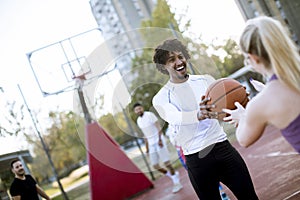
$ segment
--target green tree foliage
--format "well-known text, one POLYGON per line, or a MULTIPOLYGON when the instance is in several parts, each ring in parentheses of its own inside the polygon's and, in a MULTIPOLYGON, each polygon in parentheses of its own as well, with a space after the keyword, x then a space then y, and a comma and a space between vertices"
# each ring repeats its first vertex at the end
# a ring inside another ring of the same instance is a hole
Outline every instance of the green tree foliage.
POLYGON ((152 13, 152 17, 151 19, 142 21, 141 26, 141 34, 145 42, 145 47, 153 47, 160 43, 167 38, 172 38, 176 37, 175 34, 179 34, 176 36, 180 36, 179 27, 177 22, 174 17, 175 17, 175 14, 170 11, 170 7, 169 6, 165 0, 158 0, 155 8, 152 13))
MULTIPOLYGON (((76 115, 72 112, 49 112, 49 118, 51 121, 51 126, 47 130, 47 134, 42 137, 46 143, 55 167, 58 172, 59 176, 65 176, 78 166, 78 163, 86 159, 86 151, 84 137, 83 132, 84 127, 84 123, 83 118, 80 122, 75 120, 76 115)), ((32 138, 30 142, 34 145, 34 160, 32 164, 32 170, 34 174, 39 180, 43 180, 53 176, 52 170, 49 166, 49 161, 46 156, 46 154, 38 138, 32 138)))
POLYGON ((126 120, 123 112, 120 112, 114 115, 110 113, 107 114, 102 116, 99 120, 99 122, 104 130, 111 136, 120 144, 122 144, 130 140, 132 140, 132 137, 129 129, 128 128, 126 120))
MULTIPOLYGON (((216 79, 221 77, 220 68, 214 60, 207 54, 207 50, 209 49, 209 46, 203 43, 197 43, 193 42, 193 40, 189 38, 185 38, 185 43, 188 49, 191 56, 191 59, 189 60, 189 64, 193 66, 194 74, 209 74, 216 78, 216 79)), ((188 69, 191 74, 193 72, 192 71, 191 67, 188 69)))
POLYGON ((224 45, 215 45, 211 44, 212 48, 216 51, 222 51, 225 53, 225 57, 223 59, 219 56, 213 55, 212 58, 218 67, 221 73, 221 77, 225 77, 233 73, 245 65, 243 64, 244 58, 235 40, 228 38, 230 39, 228 39, 224 41, 224 45))
POLYGON ((2 171, 0 177, 1 181, 0 182, 0 190, 2 189, 4 191, 8 190, 14 178, 14 175, 11 170, 5 170, 7 171, 2 171), (4 188, 1 188, 1 184, 2 186, 4 188))

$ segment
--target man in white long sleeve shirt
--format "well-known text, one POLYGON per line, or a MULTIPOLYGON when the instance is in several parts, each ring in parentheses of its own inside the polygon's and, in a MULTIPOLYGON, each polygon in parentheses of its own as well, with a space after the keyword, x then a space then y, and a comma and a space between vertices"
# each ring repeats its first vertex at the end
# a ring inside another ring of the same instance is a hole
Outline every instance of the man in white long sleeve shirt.
POLYGON ((182 185, 181 185, 178 172, 174 170, 173 166, 171 165, 169 152, 164 138, 162 129, 157 118, 153 113, 148 111, 144 111, 143 106, 139 103, 135 103, 133 107, 135 113, 139 116, 137 119, 137 124, 144 134, 146 146, 146 153, 149 154, 150 161, 154 169, 158 170, 161 173, 170 177, 173 183, 173 187, 172 192, 175 193, 182 189, 182 185), (163 168, 159 164, 160 161, 162 161, 167 169, 163 168))
POLYGON ((187 72, 187 60, 190 56, 186 48, 181 42, 176 39, 171 39, 166 41, 155 49, 153 60, 158 70, 164 74, 168 74, 170 79, 154 97, 152 102, 159 115, 172 126, 175 130, 172 137, 178 145, 182 147, 185 156, 190 180, 198 197, 202 200, 220 199, 219 188, 219 182, 225 183, 238 199, 258 199, 254 189, 250 174, 244 161, 240 155, 232 146, 227 139, 226 133, 224 132, 217 119, 212 119, 217 114, 206 110, 210 107, 205 104, 206 100, 202 99, 209 84, 215 80, 209 75, 189 75, 187 72))

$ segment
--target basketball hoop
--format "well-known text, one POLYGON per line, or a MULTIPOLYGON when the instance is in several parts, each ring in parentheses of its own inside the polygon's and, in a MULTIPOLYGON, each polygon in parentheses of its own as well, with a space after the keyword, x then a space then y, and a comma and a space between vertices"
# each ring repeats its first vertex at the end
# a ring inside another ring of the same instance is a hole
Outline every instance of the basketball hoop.
POLYGON ((75 83, 80 87, 78 88, 82 88, 84 84, 84 82, 86 79, 86 74, 90 72, 91 71, 84 73, 77 76, 73 76, 72 79, 76 81, 75 83))

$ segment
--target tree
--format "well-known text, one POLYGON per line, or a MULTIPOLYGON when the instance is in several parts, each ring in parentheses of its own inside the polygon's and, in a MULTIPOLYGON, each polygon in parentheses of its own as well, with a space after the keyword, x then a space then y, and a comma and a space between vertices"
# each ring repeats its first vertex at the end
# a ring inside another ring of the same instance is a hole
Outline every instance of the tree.
POLYGON ((14 177, 14 175, 11 170, 7 170, 2 172, 1 171, 0 182, 0 191, 1 189, 1 184, 3 187, 3 191, 7 191, 8 190, 10 186, 13 181, 14 177))
POLYGON ((122 112, 116 113, 118 114, 113 115, 110 113, 107 114, 102 116, 99 120, 99 122, 101 125, 106 131, 109 134, 120 144, 122 144, 132 139, 131 134, 128 129, 124 116, 122 112))
POLYGON ((21 123, 24 119, 24 106, 23 104, 19 105, 16 101, 9 102, 11 101, 7 101, 5 106, 4 106, 7 110, 4 112, 2 112, 2 116, 4 117, 4 121, 1 120, 0 129, 0 136, 2 136, 2 137, 8 134, 8 135, 13 136, 17 136, 20 132, 24 132, 25 130, 21 123))
POLYGON ((230 39, 225 40, 223 45, 215 45, 211 44, 211 46, 216 52, 219 51, 223 51, 225 55, 223 59, 216 55, 213 55, 212 57, 214 61, 219 67, 221 74, 222 77, 225 77, 233 73, 244 66, 243 62, 244 58, 240 50, 238 45, 235 40, 228 38, 230 39))
MULTIPOLYGON (((47 134, 44 135, 44 140, 47 145, 48 149, 50 153, 55 167, 58 172, 58 176, 62 177, 69 174, 74 168, 78 167, 78 163, 86 159, 86 151, 84 137, 81 133, 83 133, 84 125, 83 119, 77 121, 75 120, 79 119, 72 111, 66 112, 55 112, 51 111, 49 114, 49 118, 51 121, 51 125, 47 130, 47 134)), ((44 150, 41 146, 38 138, 32 138, 30 141, 34 147, 33 149, 35 157, 33 161, 32 168, 33 173, 34 172, 35 176, 42 180, 48 179, 52 174, 51 168, 49 168, 49 162, 46 157, 44 150)))

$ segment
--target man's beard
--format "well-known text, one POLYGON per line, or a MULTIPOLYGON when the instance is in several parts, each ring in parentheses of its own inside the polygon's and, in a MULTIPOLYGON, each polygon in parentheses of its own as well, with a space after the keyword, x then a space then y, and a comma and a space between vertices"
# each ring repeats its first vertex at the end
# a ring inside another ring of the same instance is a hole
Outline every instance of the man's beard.
POLYGON ((17 173, 18 176, 24 176, 25 174, 25 170, 23 169, 24 170, 19 170, 17 173))
POLYGON ((145 112, 142 112, 138 113, 139 116, 142 117, 144 113, 145 112))

